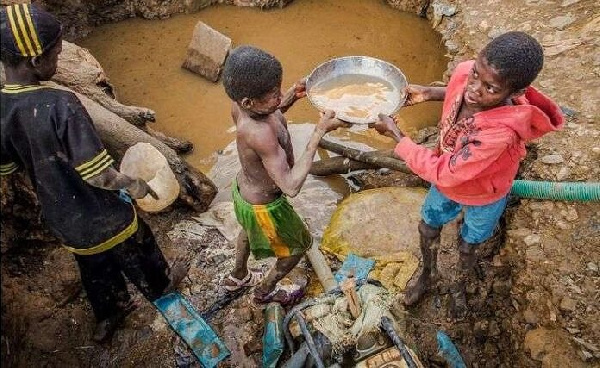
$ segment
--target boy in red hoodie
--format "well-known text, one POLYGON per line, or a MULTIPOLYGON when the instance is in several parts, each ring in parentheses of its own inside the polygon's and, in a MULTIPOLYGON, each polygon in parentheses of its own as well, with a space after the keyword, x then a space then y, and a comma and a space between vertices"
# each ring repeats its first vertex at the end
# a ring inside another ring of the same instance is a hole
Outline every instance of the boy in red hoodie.
POLYGON ((455 317, 465 317, 467 310, 465 290, 466 279, 476 263, 475 248, 491 236, 505 208, 508 194, 518 169, 520 160, 526 155, 525 143, 563 126, 563 117, 559 108, 554 102, 530 85, 537 76, 543 65, 543 51, 541 45, 529 35, 521 32, 508 32, 491 41, 480 53, 476 59, 458 64, 446 88, 411 85, 407 88, 407 106, 427 101, 444 101, 437 147, 433 150, 418 145, 399 131, 392 118, 383 115, 373 126, 379 133, 394 138, 398 143, 394 151, 399 158, 403 159, 413 172, 432 184, 422 208, 422 219, 419 225, 420 245, 423 258, 422 272, 415 285, 407 289, 404 302, 408 306, 415 304, 429 289, 436 271, 437 247, 442 226, 456 218, 463 209, 464 217, 459 240, 459 277, 453 294, 451 310, 455 317))

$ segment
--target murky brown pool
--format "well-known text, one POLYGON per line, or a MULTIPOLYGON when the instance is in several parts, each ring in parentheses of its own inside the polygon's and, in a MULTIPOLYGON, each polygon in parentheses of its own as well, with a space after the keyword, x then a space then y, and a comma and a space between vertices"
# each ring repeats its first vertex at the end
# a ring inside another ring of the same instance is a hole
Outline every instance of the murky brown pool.
MULTIPOLYGON (((186 158, 193 165, 205 170, 213 164, 213 154, 234 139, 233 126, 230 116, 230 102, 220 83, 211 83, 181 67, 194 26, 200 20, 230 37, 235 45, 251 44, 264 49, 278 57, 284 68, 284 89, 310 72, 314 67, 330 58, 349 55, 367 55, 390 62, 402 70, 410 83, 424 84, 440 79, 446 67, 446 61, 440 39, 427 22, 415 15, 398 12, 379 0, 297 0, 285 8, 267 11, 229 6, 213 6, 194 14, 178 15, 166 20, 150 20, 134 19, 97 28, 90 37, 77 43, 91 50, 103 66, 117 90, 119 99, 124 103, 149 107, 157 112, 156 128, 174 137, 184 137, 195 143, 195 151, 186 158)), ((437 103, 402 109, 399 116, 405 127, 419 127, 435 124, 439 116, 440 107, 437 103)), ((287 114, 289 120, 297 122, 317 121, 318 113, 306 99, 297 103, 287 114)), ((344 133, 352 139, 367 141, 377 147, 391 146, 390 140, 368 131, 359 133, 344 133)))

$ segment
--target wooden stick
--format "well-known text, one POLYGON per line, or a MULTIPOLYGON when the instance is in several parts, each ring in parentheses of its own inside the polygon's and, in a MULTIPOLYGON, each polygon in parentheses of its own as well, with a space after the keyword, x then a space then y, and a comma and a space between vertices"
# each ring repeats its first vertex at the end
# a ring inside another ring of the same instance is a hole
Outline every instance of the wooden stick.
POLYGON ((319 147, 323 148, 354 160, 370 164, 379 167, 383 167, 402 172, 412 174, 412 171, 408 168, 404 162, 398 159, 391 157, 393 151, 389 150, 368 152, 344 146, 340 144, 329 141, 325 139, 320 140, 319 147))
POLYGON ((352 317, 356 319, 360 315, 361 311, 360 302, 357 294, 355 289, 356 285, 354 278, 348 277, 340 284, 340 288, 346 297, 348 301, 348 306, 350 310, 352 317))

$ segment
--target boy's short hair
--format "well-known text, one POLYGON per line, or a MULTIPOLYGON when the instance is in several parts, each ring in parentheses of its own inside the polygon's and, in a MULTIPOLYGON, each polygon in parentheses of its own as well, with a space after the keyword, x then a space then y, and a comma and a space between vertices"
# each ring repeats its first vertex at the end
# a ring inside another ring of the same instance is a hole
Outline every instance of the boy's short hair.
POLYGON ((488 64, 498 71, 500 77, 505 79, 509 86, 513 91, 517 91, 530 85, 535 79, 543 66, 543 48, 534 38, 523 32, 514 31, 502 34, 488 43, 480 54, 487 59, 488 64))
POLYGON ((259 98, 263 96, 274 88, 281 85, 282 79, 282 68, 281 64, 275 57, 260 49, 250 46, 239 46, 230 52, 225 64, 223 72, 223 82, 225 90, 229 97, 235 101, 240 101, 244 98, 259 98))
POLYGON ((1 57, 1 61, 9 66, 15 66, 33 57, 39 56, 44 54, 53 48, 62 37, 62 28, 61 24, 54 16, 35 5, 22 3, 7 6, 0 9, 1 57))

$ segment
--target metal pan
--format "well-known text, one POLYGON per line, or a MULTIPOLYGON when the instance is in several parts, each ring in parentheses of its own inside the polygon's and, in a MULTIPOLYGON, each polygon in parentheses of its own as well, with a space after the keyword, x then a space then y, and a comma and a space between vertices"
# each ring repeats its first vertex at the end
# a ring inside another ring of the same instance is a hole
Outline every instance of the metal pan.
POLYGON ((358 75, 371 76, 385 81, 391 85, 394 91, 390 95, 391 100, 386 105, 386 110, 373 112, 389 115, 396 113, 404 104, 406 97, 403 91, 408 84, 405 76, 398 68, 387 62, 374 58, 366 56, 347 56, 333 59, 323 63, 315 68, 307 79, 306 86, 307 95, 311 103, 320 111, 331 109, 336 112, 336 117, 347 122, 357 124, 367 124, 373 122, 373 118, 364 118, 350 115, 343 111, 335 111, 337 109, 326 106, 319 102, 311 92, 317 90, 314 88, 321 84, 344 75, 358 75))

